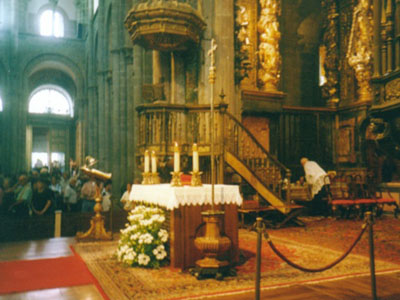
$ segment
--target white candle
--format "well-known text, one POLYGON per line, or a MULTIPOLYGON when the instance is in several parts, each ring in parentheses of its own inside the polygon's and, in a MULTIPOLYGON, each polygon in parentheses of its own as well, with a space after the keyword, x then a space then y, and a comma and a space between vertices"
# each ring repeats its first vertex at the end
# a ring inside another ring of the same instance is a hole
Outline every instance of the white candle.
POLYGON ((178 144, 179 143, 175 142, 174 149, 174 172, 179 172, 180 170, 180 156, 178 144))
POLYGON ((198 172, 199 170, 199 157, 198 150, 196 142, 194 145, 193 143, 193 172, 198 172))
POLYGON ((145 151, 144 162, 144 171, 145 173, 149 173, 150 169, 150 162, 149 151, 147 150, 145 151))
POLYGON ((152 151, 151 156, 151 161, 152 173, 157 173, 157 171, 156 156, 155 151, 152 151))

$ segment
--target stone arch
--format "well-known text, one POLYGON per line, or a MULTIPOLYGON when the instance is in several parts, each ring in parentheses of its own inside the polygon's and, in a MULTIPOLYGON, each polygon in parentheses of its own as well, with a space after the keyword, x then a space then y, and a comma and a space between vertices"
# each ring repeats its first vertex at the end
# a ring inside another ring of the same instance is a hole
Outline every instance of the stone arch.
MULTIPOLYGON (((79 104, 76 102, 83 98, 85 84, 84 77, 81 70, 78 65, 69 58, 58 54, 43 54, 35 57, 29 61, 23 69, 25 90, 32 91, 36 86, 32 86, 32 82, 29 80, 35 80, 35 75, 40 74, 52 73, 55 74, 61 78, 63 77, 70 81, 69 87, 65 89, 71 92, 71 86, 74 86, 75 91, 71 93, 75 101, 75 104, 79 104)), ((36 85, 44 84, 45 82, 38 80, 36 85)), ((27 104, 28 98, 26 98, 26 106, 27 104)), ((62 84, 61 87, 65 87, 62 84)))

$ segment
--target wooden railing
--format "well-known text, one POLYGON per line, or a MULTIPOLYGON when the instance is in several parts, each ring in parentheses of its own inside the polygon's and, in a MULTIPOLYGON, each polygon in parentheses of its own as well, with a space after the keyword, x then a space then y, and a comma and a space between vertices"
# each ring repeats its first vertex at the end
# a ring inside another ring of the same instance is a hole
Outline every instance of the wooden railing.
MULTIPOLYGON (((142 156, 146 149, 153 150, 161 157, 172 156, 174 143, 178 142, 181 148, 181 153, 191 156, 191 147, 193 143, 197 143, 200 155, 206 156, 210 154, 210 105, 180 105, 161 102, 162 103, 144 104, 138 107, 139 117, 139 136, 137 144, 138 156, 142 156)), ((224 151, 228 151, 244 164, 257 179, 274 194, 279 198, 289 203, 290 197, 290 182, 291 172, 264 148, 243 124, 227 111, 227 105, 222 103, 214 106, 215 120, 214 128, 215 132, 214 153, 217 157, 223 157, 224 151)))
MULTIPOLYGON (((146 149, 155 150, 158 156, 172 155, 173 151, 173 146, 176 141, 180 145, 182 154, 191 154, 191 148, 194 142, 198 144, 199 150, 203 155, 209 154, 210 148, 210 109, 209 105, 184 105, 164 103, 156 103, 152 104, 146 104, 142 105, 137 108, 139 115, 139 132, 137 146, 140 155, 142 155, 146 149)), ((215 105, 215 142, 216 146, 214 151, 217 155, 221 154, 221 149, 219 141, 221 140, 221 130, 219 129, 218 114, 226 108, 226 104, 215 105)))
POLYGON ((228 151, 247 166, 253 174, 255 176, 272 192, 281 199, 286 200, 289 204, 290 200, 290 192, 286 189, 290 187, 290 182, 291 172, 262 146, 248 129, 238 120, 232 115, 227 112, 223 113, 223 119, 222 123, 224 135, 224 151, 228 151))

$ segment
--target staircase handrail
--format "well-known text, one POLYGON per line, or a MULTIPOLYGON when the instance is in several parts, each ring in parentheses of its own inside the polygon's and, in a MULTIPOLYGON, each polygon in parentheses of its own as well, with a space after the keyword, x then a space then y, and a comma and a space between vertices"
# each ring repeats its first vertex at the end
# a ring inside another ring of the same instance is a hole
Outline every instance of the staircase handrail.
POLYGON ((258 141, 252 133, 233 115, 226 111, 226 112, 223 113, 226 115, 236 123, 242 130, 246 132, 246 133, 262 152, 277 165, 287 173, 290 173, 290 169, 288 168, 284 165, 282 163, 269 153, 269 151, 264 148, 258 141))

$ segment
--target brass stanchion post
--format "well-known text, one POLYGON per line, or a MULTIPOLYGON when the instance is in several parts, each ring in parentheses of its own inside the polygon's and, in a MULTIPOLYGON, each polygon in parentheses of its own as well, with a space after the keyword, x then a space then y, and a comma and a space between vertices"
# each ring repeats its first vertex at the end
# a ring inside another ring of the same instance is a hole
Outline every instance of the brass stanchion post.
POLYGON ((210 110, 210 131, 211 135, 210 146, 211 174, 211 209, 201 213, 205 223, 205 235, 202 237, 197 237, 194 241, 195 246, 205 255, 205 258, 196 261, 196 267, 192 272, 198 279, 205 275, 215 275, 215 279, 222 279, 225 275, 230 273, 230 263, 226 260, 219 260, 218 256, 224 253, 232 247, 232 241, 226 236, 221 236, 221 232, 220 227, 224 218, 224 211, 215 209, 215 194, 214 187, 215 183, 214 150, 215 127, 214 116, 214 95, 213 88, 215 83, 216 75, 215 57, 214 54, 217 48, 214 38, 211 41, 211 49, 207 52, 210 57, 209 80, 211 89, 210 110))
POLYGON ((255 300, 260 300, 260 283, 261 263, 261 255, 262 235, 262 219, 261 217, 257 217, 256 221, 257 231, 257 239, 256 260, 256 273, 255 294, 255 300))
POLYGON ((366 213, 367 220, 369 228, 369 242, 370 262, 371 283, 372 300, 378 300, 377 296, 376 287, 375 266, 374 248, 373 229, 373 225, 374 219, 373 221, 372 211, 371 213, 370 211, 366 213))

